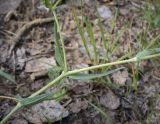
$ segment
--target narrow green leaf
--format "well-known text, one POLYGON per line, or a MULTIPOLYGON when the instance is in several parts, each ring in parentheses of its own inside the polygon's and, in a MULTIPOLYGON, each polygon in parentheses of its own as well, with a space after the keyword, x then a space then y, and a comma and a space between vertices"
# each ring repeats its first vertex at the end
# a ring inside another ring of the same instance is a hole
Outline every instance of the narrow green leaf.
POLYGON ((52 9, 53 4, 52 4, 50 0, 43 0, 43 3, 47 8, 52 9))
POLYGON ((52 5, 52 10, 55 10, 57 6, 61 3, 62 0, 57 0, 53 6, 52 5))
POLYGON ((48 8, 51 10, 55 10, 58 5, 62 0, 57 0, 54 2, 53 2, 50 0, 43 0, 43 4, 48 8))
POLYGON ((126 31, 126 27, 122 27, 122 28, 119 33, 116 37, 117 38, 113 41, 112 45, 111 52, 114 53, 114 51, 117 47, 118 48, 117 46, 121 45, 118 43, 119 40, 125 32, 126 31))
POLYGON ((58 101, 61 101, 67 93, 67 90, 64 88, 54 94, 53 98, 58 101))
POLYGON ((124 69, 124 67, 120 67, 122 68, 115 69, 104 73, 98 74, 88 74, 80 73, 69 76, 69 78, 79 80, 91 80, 91 79, 103 77, 111 74, 122 69, 124 69))
MULTIPOLYGON (((88 56, 89 57, 91 58, 90 55, 89 49, 87 43, 84 33, 84 28, 82 27, 81 26, 80 22, 75 11, 75 9, 72 10, 73 17, 78 29, 78 31, 80 35, 85 49, 88 56)), ((83 15, 82 16, 83 18, 83 15)), ((82 19, 82 21, 83 21, 83 20, 82 19)))
POLYGON ((54 79, 59 76, 62 71, 62 68, 57 66, 54 67, 50 69, 49 68, 48 75, 50 79, 54 79))
POLYGON ((54 25, 54 31, 55 45, 55 57, 57 62, 60 67, 64 67, 64 57, 63 52, 61 46, 59 33, 58 32, 56 22, 54 25))
POLYGON ((27 98, 17 98, 21 104, 22 106, 23 107, 36 104, 41 102, 45 100, 47 99, 45 98, 48 98, 54 95, 50 93, 46 94, 44 94, 35 96, 30 98, 31 97, 27 98))
POLYGON ((64 60, 62 52, 58 47, 56 44, 55 49, 55 58, 57 62, 57 63, 60 67, 64 68, 64 60))
POLYGON ((107 41, 105 37, 105 33, 104 30, 101 18, 98 12, 97 11, 98 21, 98 25, 100 29, 101 36, 102 40, 102 42, 106 51, 105 53, 107 53, 108 49, 108 46, 107 41))
POLYGON ((145 50, 141 52, 139 52, 136 56, 137 60, 139 61, 143 59, 144 57, 155 54, 160 53, 160 48, 155 48, 153 49, 145 50))
POLYGON ((63 59, 62 63, 63 61, 63 65, 60 66, 63 67, 65 73, 66 71, 67 73, 68 68, 67 65, 67 61, 65 48, 64 41, 62 36, 62 32, 61 31, 60 26, 57 15, 55 10, 52 11, 52 12, 54 16, 55 22, 55 26, 56 24, 55 29, 56 34, 57 32, 58 40, 56 41, 57 43, 58 49, 60 56, 64 57, 61 59, 63 59))
POLYGON ((152 39, 149 44, 148 43, 146 49, 150 49, 152 47, 158 45, 155 43, 158 43, 160 39, 160 33, 159 35, 152 39))
POLYGON ((97 47, 96 42, 94 37, 93 28, 91 22, 88 17, 85 17, 85 22, 88 35, 89 35, 90 41, 94 51, 94 64, 98 64, 98 58, 97 47))
POLYGON ((114 17, 112 21, 111 22, 110 37, 111 36, 112 38, 112 35, 111 35, 115 28, 117 23, 118 16, 118 12, 119 12, 117 8, 116 11, 116 12, 114 17))
POLYGON ((12 82, 12 83, 17 84, 17 83, 13 77, 14 76, 10 76, 12 75, 6 73, 1 70, 0 71, 0 76, 1 76, 7 79, 12 82))
POLYGON ((16 97, 16 99, 20 102, 22 107, 23 107, 36 104, 46 100, 53 100, 51 99, 61 100, 66 94, 66 90, 64 89, 61 90, 55 93, 48 93, 39 95, 32 97, 24 98, 20 97, 16 97))

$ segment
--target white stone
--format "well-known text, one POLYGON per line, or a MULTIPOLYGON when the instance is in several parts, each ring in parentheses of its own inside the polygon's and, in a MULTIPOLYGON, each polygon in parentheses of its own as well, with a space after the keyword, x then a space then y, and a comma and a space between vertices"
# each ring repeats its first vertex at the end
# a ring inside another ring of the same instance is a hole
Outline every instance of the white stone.
POLYGON ((98 12, 100 16, 101 17, 106 20, 106 19, 110 19, 112 17, 112 13, 110 9, 107 7, 103 5, 98 8, 98 12))

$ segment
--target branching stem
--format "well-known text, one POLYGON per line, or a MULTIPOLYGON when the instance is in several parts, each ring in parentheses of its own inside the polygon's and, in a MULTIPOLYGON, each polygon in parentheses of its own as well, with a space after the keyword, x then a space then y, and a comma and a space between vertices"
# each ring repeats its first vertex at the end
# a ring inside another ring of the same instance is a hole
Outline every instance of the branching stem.
MULTIPOLYGON (((63 70, 64 72, 59 76, 48 84, 39 90, 34 93, 30 96, 28 97, 30 98, 34 97, 44 92, 48 89, 52 87, 57 83, 60 83, 60 79, 61 81, 62 79, 67 77, 78 73, 87 71, 92 70, 98 69, 110 66, 122 64, 137 62, 139 62, 139 58, 138 60, 137 57, 132 58, 130 59, 119 61, 108 63, 97 65, 95 65, 93 66, 80 69, 79 69, 68 71, 67 65, 67 61, 65 49, 64 42, 61 32, 57 16, 55 10, 56 7, 55 6, 52 10, 54 17, 57 27, 58 32, 59 34, 62 47, 63 54, 64 58, 63 57, 64 61, 64 70, 63 70)), ((20 100, 15 107, 0 123, 1 124, 7 123, 6 122, 15 112, 24 107, 21 103, 20 100)), ((158 54, 150 55, 146 56, 141 58, 141 62, 143 60, 152 59, 150 58, 160 57, 160 53, 156 53, 158 54)), ((8 97, 8 98, 13 99, 13 98, 8 97)), ((57 1, 59 2, 62 0, 57 1)), ((6 96, 5 98, 7 98, 6 96)))
MULTIPOLYGON (((52 87, 57 83, 64 78, 69 76, 75 74, 86 71, 91 70, 97 69, 109 66, 117 65, 122 64, 134 62, 138 62, 137 58, 135 57, 127 60, 125 60, 115 62, 107 63, 99 65, 97 65, 93 66, 80 69, 69 71, 63 73, 54 80, 45 86, 41 89, 31 95, 30 98, 38 95, 44 92, 48 89, 52 87)), ((16 107, 2 120, 0 124, 4 124, 13 114, 14 113, 21 108, 22 108, 21 104, 19 102, 16 107)), ((158 57, 160 56, 160 53, 157 54, 151 55, 149 55, 144 57, 140 60, 145 60, 153 58, 158 57)))

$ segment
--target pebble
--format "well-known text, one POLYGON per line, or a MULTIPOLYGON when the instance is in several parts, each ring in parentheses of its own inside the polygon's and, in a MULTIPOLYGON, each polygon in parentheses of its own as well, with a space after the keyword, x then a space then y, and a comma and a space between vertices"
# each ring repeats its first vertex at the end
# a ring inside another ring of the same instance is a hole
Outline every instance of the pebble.
POLYGON ((103 5, 98 8, 98 12, 100 16, 101 17, 106 20, 111 18, 112 17, 112 13, 110 9, 107 7, 103 5))

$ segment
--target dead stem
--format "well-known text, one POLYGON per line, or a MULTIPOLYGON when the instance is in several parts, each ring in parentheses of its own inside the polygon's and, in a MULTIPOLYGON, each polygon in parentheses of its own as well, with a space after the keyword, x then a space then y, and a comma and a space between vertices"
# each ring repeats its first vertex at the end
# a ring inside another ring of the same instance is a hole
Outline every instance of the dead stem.
POLYGON ((18 30, 15 36, 14 35, 12 39, 11 37, 11 42, 12 44, 9 51, 9 56, 10 56, 13 50, 20 40, 26 31, 27 31, 35 26, 40 25, 41 25, 52 22, 54 20, 51 16, 51 18, 47 18, 37 19, 30 22, 26 24, 21 28, 18 30))

